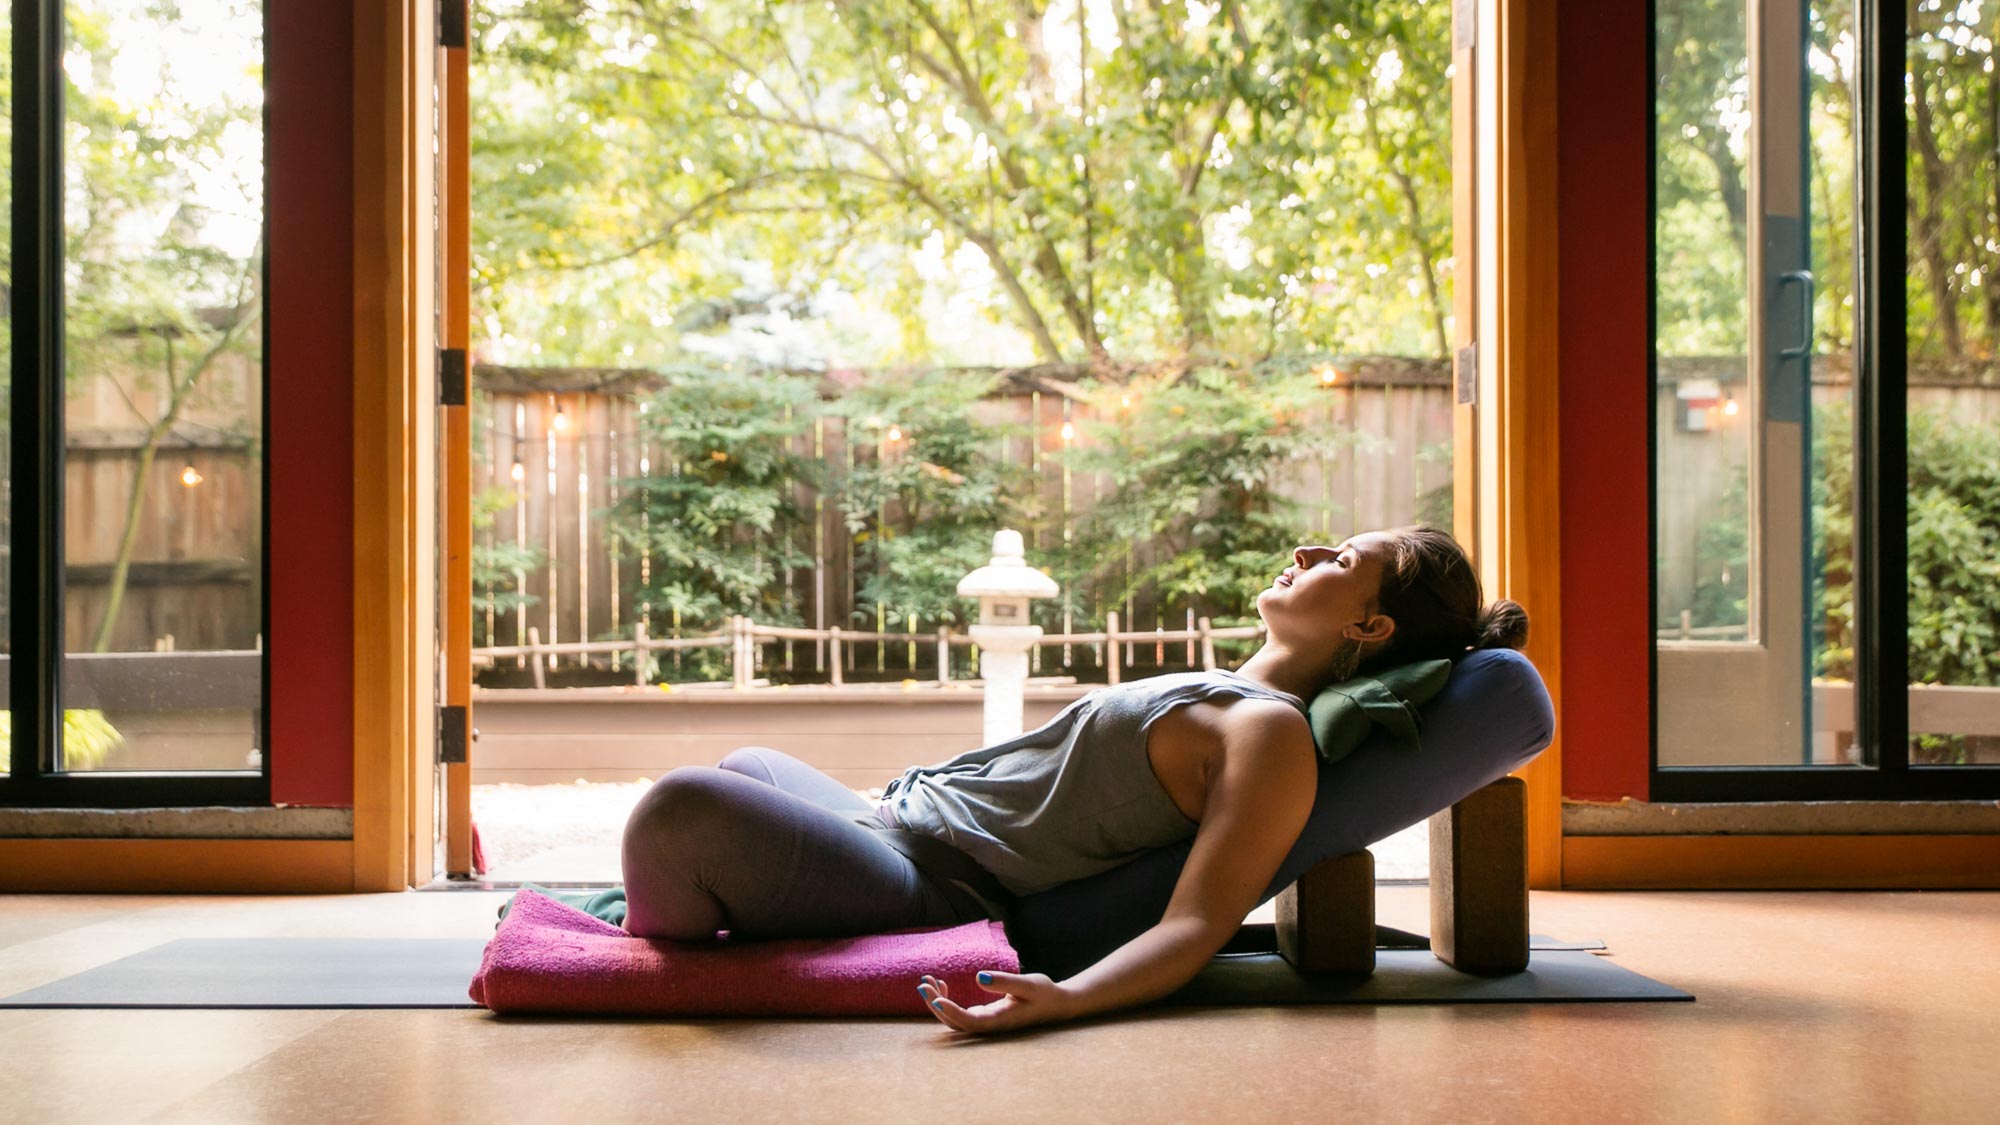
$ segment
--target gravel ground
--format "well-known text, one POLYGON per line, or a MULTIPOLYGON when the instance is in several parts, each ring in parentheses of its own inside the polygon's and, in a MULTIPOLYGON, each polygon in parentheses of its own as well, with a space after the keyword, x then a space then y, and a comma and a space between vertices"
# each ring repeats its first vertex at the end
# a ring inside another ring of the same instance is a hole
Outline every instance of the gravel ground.
MULTIPOLYGON (((578 782, 567 785, 525 785, 509 783, 473 786, 472 810, 488 865, 487 878, 503 881, 519 879, 541 882, 618 882, 618 847, 629 812, 653 781, 646 777, 627 782, 578 782)), ((1428 835, 1422 822, 1373 845, 1378 880, 1423 880, 1428 876, 1428 835)), ((881 790, 856 790, 869 801, 879 799, 881 790)))

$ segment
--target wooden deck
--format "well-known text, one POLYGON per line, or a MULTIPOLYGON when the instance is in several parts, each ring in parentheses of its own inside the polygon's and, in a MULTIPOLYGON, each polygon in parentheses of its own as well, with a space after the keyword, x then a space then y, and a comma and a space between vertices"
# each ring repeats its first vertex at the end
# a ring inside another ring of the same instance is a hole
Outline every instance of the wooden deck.
MULTIPOLYGON (((981 744, 983 690, 976 684, 804 686, 734 690, 728 688, 475 690, 472 719, 479 735, 472 748, 473 783, 557 784, 654 778, 679 765, 712 765, 739 746, 765 746, 791 753, 857 790, 882 785, 911 765, 938 762, 981 744)), ((1086 684, 1029 684, 1023 722, 1032 730, 1092 687, 1086 684)))

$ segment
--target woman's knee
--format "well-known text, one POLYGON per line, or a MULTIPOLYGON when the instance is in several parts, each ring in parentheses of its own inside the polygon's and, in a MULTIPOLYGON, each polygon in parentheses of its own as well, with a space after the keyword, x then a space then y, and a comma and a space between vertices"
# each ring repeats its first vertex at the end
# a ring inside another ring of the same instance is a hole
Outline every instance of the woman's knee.
POLYGON ((743 819, 742 777, 713 767, 683 766, 671 770, 658 779, 633 808, 624 831, 625 844, 642 843, 650 848, 661 848, 681 839, 712 840, 743 819))
POLYGON ((766 784, 777 784, 777 776, 767 760, 767 755, 783 756, 782 752, 759 746, 744 746, 733 750, 718 763, 716 768, 750 777, 766 784))

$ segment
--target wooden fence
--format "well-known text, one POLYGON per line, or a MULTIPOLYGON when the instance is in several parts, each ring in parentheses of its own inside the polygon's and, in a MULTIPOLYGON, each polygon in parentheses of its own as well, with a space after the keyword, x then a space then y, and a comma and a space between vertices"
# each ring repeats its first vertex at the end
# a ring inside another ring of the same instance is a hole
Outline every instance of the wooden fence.
MULTIPOLYGON (((532 608, 477 615, 474 634, 481 645, 523 645, 532 625, 547 644, 631 633, 638 611, 633 595, 648 562, 617 551, 597 514, 619 500, 618 478, 652 470, 656 454, 638 435, 640 373, 479 369, 482 455, 474 468, 476 485, 501 485, 519 494, 482 537, 540 546, 549 564, 521 575, 519 588, 538 600, 532 608), (509 474, 518 448, 525 480, 517 485, 509 474)), ((146 476, 124 601, 110 646, 115 651, 149 651, 170 635, 180 651, 252 648, 261 632, 261 446, 253 432, 261 389, 258 364, 232 355, 216 368, 204 394, 165 440, 146 476), (190 465, 200 484, 181 482, 190 465)), ((1451 440, 1451 401, 1442 362, 1366 359, 1326 395, 1326 426, 1357 439, 1334 456, 1293 466, 1281 491, 1305 503, 1316 533, 1335 540, 1357 530, 1412 521, 1420 495, 1449 482, 1449 460, 1419 460, 1418 452, 1451 440)), ((101 615, 142 445, 138 419, 162 410, 158 375, 132 366, 76 380, 66 397, 66 635, 73 650, 86 647, 101 615)), ((1660 605, 1668 622, 1693 599, 1695 534, 1748 456, 1740 433, 1679 431, 1671 423, 1675 381, 1698 376, 1740 387, 1742 360, 1662 358, 1658 394, 1660 605)), ((1104 490, 1103 480, 1072 473, 1066 503, 1060 461, 1065 421, 1081 432, 1091 420, 1087 403, 1019 382, 989 405, 993 419, 1021 423, 1032 435, 1009 442, 1007 457, 1034 470, 1045 508, 1080 519, 1104 490)), ((856 564, 842 519, 825 500, 801 488, 800 502, 818 514, 808 548, 815 564, 780 576, 814 629, 860 625, 886 634, 910 623, 855 619, 856 564)), ((2000 386, 1975 384, 1991 372, 1933 370, 1912 368, 1908 402, 1958 420, 2000 425, 2000 386)), ((876 455, 872 444, 849 449, 839 419, 828 419, 800 442, 800 452, 837 466, 876 455)), ((1190 629, 1191 607, 1142 603, 1114 606, 1129 627, 1190 629)), ((850 671, 911 669, 910 643, 849 646, 850 671)), ((1817 357, 1814 394, 1821 401, 1852 393, 1842 356, 1817 357)), ((558 660, 576 668, 587 657, 558 660)))
MULTIPOLYGON (((201 381, 201 392, 183 407, 177 425, 162 436, 142 482, 138 477, 148 422, 163 417, 166 407, 162 374, 136 362, 118 363, 116 350, 100 347, 91 353, 103 366, 69 382, 64 402, 64 638, 70 652, 88 651, 105 609, 136 480, 141 485, 125 587, 108 648, 115 652, 153 651, 165 642, 182 651, 252 650, 265 630, 262 617, 262 442, 256 431, 261 414, 261 365, 252 357, 232 353, 219 358, 201 381)), ((0 456, 11 460, 11 432, 0 424, 0 456)), ((0 582, 8 578, 4 545, 0 545, 0 582)), ((7 621, 6 599, 0 596, 0 626, 7 621)))
MULTIPOLYGON (((641 382, 619 373, 480 369, 475 425, 481 429, 474 486, 511 489, 515 502, 497 514, 481 541, 541 548, 545 565, 519 574, 513 588, 536 599, 535 604, 475 615, 475 646, 512 651, 515 667, 525 675, 531 627, 552 671, 595 665, 608 673, 603 652, 569 649, 569 645, 606 637, 631 638, 641 611, 635 595, 651 564, 612 543, 603 514, 621 499, 620 479, 669 471, 640 430, 641 382), (518 459, 522 480, 511 479, 518 459)), ((1417 457, 1426 447, 1449 443, 1453 427, 1448 372, 1442 363, 1385 359, 1326 391, 1324 425, 1352 438, 1335 454, 1288 467, 1280 491, 1304 504, 1314 533, 1334 541, 1360 530, 1413 522, 1423 493, 1450 484, 1450 459, 1417 457)), ((778 577, 811 630, 847 629, 842 674, 885 677, 936 670, 924 641, 931 623, 856 617, 859 574, 851 537, 833 501, 802 484, 795 491, 802 510, 815 513, 809 543, 799 544, 813 563, 778 577), (855 643, 855 626, 876 639, 855 643)), ((1003 449, 1007 463, 1028 468, 1043 507, 1056 518, 1051 535, 1078 525, 1109 487, 1099 475, 1064 470, 1060 452, 1095 421, 1089 403, 1056 390, 1018 383, 982 404, 985 420, 1017 428, 1003 449)), ((881 454, 873 443, 849 443, 841 418, 823 418, 793 451, 832 466, 850 466, 881 454)), ((1196 608, 1137 600, 1093 613, 1117 612, 1129 627, 1179 633, 1196 629, 1196 608)), ((1190 667, 1194 657, 1163 642, 1124 653, 1129 667, 1190 667)), ((782 663, 795 676, 828 676, 826 644, 785 648, 782 663)), ((1038 656, 1038 666, 1077 667, 1077 641, 1038 656)), ((670 640, 678 630, 656 617, 648 631, 670 640)), ((1134 544, 1135 565, 1148 565, 1152 544, 1134 544)), ((1030 563, 1037 554, 1032 529, 1026 529, 1030 563)), ((1287 545, 1273 543, 1274 562, 1287 545)), ((504 584, 478 593, 510 592, 504 584)))

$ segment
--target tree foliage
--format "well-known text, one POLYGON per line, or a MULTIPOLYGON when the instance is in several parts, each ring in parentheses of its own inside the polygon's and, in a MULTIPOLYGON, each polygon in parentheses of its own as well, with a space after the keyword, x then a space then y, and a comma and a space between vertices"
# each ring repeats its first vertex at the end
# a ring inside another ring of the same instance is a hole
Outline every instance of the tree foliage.
POLYGON ((797 352, 751 359, 862 364, 1141 359, 1173 354, 1260 356, 1326 348, 1444 354, 1449 306, 1448 4, 1338 0, 953 5, 934 0, 845 0, 833 3, 525 0, 479 7, 476 295, 490 355, 516 362, 674 362, 744 320, 763 333, 736 353, 790 334, 797 352))
MULTIPOLYGON (((208 13, 218 24, 207 28, 210 51, 183 50, 198 32, 179 26, 180 5, 164 0, 69 5, 64 11, 64 377, 71 394, 95 379, 110 383, 140 434, 130 491, 105 507, 121 521, 102 614, 91 631, 90 649, 109 649, 143 520, 147 482, 158 457, 197 408, 217 405, 219 364, 229 356, 254 357, 261 347, 262 90, 261 3, 221 1, 208 13)), ((12 131, 11 58, 0 62, 0 117, 12 131)), ((246 417, 216 434, 257 448, 255 422, 246 417)), ((10 248, 0 250, 0 271, 11 273, 10 248)))
MULTIPOLYGON (((622 547, 651 556, 650 574, 639 590, 643 611, 661 632, 687 624, 707 631, 733 614, 746 614, 765 624, 799 624, 797 600, 777 580, 784 570, 811 564, 797 544, 808 519, 796 502, 794 484, 818 481, 819 465, 795 443, 808 429, 818 400, 812 380, 765 371, 749 377, 732 370, 685 367, 666 372, 667 382, 645 405, 640 430, 659 450, 662 464, 620 482, 624 494, 612 515, 611 532, 622 547)), ((713 662, 705 649, 696 660, 713 662)))
POLYGON ((836 480, 836 497, 855 548, 859 581, 856 625, 921 623, 962 627, 976 619, 976 606, 955 594, 956 581, 990 559, 990 537, 998 527, 1039 524, 1041 515, 1023 493, 1026 472, 997 455, 998 444, 1015 435, 1012 428, 980 417, 979 407, 998 382, 994 374, 974 372, 907 371, 871 378, 830 405, 830 412, 843 417, 848 442, 865 450, 836 480))
MULTIPOLYGON (((1908 325, 1912 357, 1983 361, 1989 383, 2000 346, 2000 76, 1993 49, 2000 36, 2000 1, 1918 2, 1908 5, 1908 325)), ((1745 5, 1704 0, 1661 0, 1656 6, 1658 185, 1658 321, 1663 355, 1743 354, 1749 307, 1744 275, 1753 112, 1745 5)), ((1857 80, 1852 5, 1821 3, 1809 7, 1804 99, 1809 126, 1807 180, 1817 348, 1824 353, 1851 351, 1856 334, 1852 262, 1858 233, 1853 194, 1857 80)))
MULTIPOLYGON (((1908 637, 1907 653, 1910 683, 2000 687, 2000 603, 1992 593, 2000 587, 2000 435, 1992 427, 1953 419, 1927 409, 1909 414, 1908 637)), ((1818 610, 1825 629, 1816 651, 1816 674, 1851 681, 1855 667, 1851 425, 1845 402, 1820 408, 1814 425, 1831 438, 1816 447, 1814 547, 1827 572, 1818 610)), ((1963 760, 1964 735, 1914 735, 1921 760, 1940 764, 1963 760)))
POLYGON ((1310 530, 1299 505, 1278 491, 1279 479, 1303 457, 1332 454, 1346 439, 1325 422, 1325 392, 1313 372, 1296 365, 1265 371, 1215 365, 1196 369, 1189 376, 1127 386, 1097 385, 1102 423, 1087 429, 1073 456, 1079 469, 1105 474, 1113 488, 1090 512, 1076 547, 1089 569, 1080 571, 1110 605, 1152 593, 1204 613, 1233 619, 1253 612, 1255 596, 1282 567, 1289 548, 1310 530))

